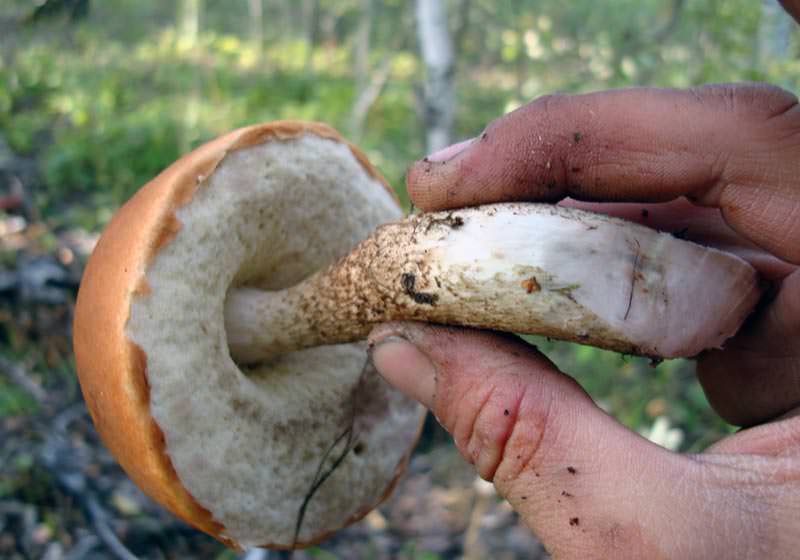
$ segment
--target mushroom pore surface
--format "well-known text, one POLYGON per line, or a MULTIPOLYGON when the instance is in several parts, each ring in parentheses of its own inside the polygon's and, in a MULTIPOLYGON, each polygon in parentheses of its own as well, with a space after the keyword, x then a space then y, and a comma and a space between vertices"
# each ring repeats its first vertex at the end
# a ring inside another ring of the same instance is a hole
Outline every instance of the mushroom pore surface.
POLYGON ((297 540, 302 544, 313 541, 372 509, 385 495, 406 458, 419 428, 420 408, 391 389, 365 365, 364 343, 334 345, 288 353, 242 370, 230 357, 223 316, 227 293, 241 286, 275 291, 294 284, 343 255, 380 224, 398 218, 402 212, 382 184, 367 173, 345 144, 308 133, 294 139, 261 144, 228 153, 213 173, 201 183, 191 200, 176 212, 181 228, 154 258, 145 275, 150 290, 133 298, 126 334, 146 353, 151 412, 165 438, 166 451, 184 488, 224 527, 223 537, 243 545, 293 546, 299 510, 315 482, 343 453, 345 457, 308 503, 297 540))

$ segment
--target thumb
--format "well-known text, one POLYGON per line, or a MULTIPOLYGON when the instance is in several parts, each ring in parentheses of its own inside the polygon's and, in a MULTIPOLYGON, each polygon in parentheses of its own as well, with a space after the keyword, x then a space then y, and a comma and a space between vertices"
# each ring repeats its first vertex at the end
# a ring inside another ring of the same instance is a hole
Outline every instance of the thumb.
POLYGON ((370 335, 373 363, 386 380, 431 409, 468 462, 473 463, 483 478, 492 481, 556 557, 660 557, 673 554, 676 532, 690 538, 704 523, 695 516, 704 510, 697 497, 701 495, 689 480, 699 480, 697 463, 656 446, 621 425, 600 409, 573 379, 559 372, 543 355, 517 338, 472 330, 425 326, 415 323, 396 323, 381 326, 370 335))

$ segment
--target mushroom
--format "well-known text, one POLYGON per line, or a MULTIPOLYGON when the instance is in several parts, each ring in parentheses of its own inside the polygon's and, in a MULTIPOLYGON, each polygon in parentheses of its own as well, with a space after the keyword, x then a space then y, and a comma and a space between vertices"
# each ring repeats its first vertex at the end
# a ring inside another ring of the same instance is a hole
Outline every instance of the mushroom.
POLYGON ((421 408, 386 385, 368 364, 364 339, 372 326, 385 320, 406 319, 539 334, 652 357, 690 356, 720 345, 738 329, 761 295, 757 273, 740 258, 617 219, 550 205, 503 204, 400 218, 403 214, 392 191, 360 151, 323 124, 278 122, 241 129, 194 150, 141 189, 112 219, 85 268, 75 314, 74 345, 81 386, 97 429, 122 466, 143 490, 187 522, 232 546, 291 548, 311 544, 364 515, 388 494, 402 472, 420 430, 421 408), (702 321, 685 321, 686 315, 703 316, 702 321))

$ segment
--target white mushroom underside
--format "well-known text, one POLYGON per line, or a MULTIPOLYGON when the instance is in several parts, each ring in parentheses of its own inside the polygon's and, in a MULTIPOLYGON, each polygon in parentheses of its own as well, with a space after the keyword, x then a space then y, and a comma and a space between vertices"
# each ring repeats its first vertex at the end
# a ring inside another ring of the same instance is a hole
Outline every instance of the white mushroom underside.
MULTIPOLYGON (((327 450, 352 420, 354 393, 367 358, 362 344, 323 347, 287 354, 244 374, 230 358, 222 314, 229 288, 244 285, 273 290, 292 285, 341 256, 379 224, 399 218, 401 211, 383 187, 366 173, 345 145, 310 135, 295 140, 265 144, 230 153, 188 204, 177 213, 182 226, 174 240, 165 246, 146 272, 151 294, 135 299, 126 333, 146 352, 152 414, 165 435, 167 453, 187 491, 225 527, 225 535, 244 545, 292 545, 297 515, 327 450)), ((309 502, 298 539, 306 542, 340 526, 349 518, 379 501, 416 435, 420 408, 395 392, 369 372, 358 397, 362 398, 352 443, 359 442, 358 452, 351 452, 309 502)), ((343 449, 344 440, 327 459, 326 469, 343 449)))

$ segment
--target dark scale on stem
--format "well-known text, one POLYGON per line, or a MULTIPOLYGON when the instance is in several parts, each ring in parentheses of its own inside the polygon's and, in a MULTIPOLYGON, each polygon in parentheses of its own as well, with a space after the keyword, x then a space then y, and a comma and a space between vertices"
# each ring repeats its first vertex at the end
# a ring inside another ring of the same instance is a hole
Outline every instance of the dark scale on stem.
POLYGON ((688 227, 684 227, 684 228, 679 229, 671 233, 672 236, 678 239, 686 239, 687 237, 689 228, 688 227))
POLYGON ((454 229, 458 229, 464 225, 464 219, 460 216, 455 215, 451 211, 445 218, 431 218, 425 228, 426 233, 435 226, 440 225, 454 229))
POLYGON ((417 303, 423 305, 435 305, 438 299, 438 295, 428 293, 418 292, 415 290, 416 278, 414 274, 410 273, 403 273, 401 276, 401 284, 405 293, 417 303))

